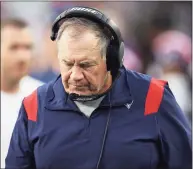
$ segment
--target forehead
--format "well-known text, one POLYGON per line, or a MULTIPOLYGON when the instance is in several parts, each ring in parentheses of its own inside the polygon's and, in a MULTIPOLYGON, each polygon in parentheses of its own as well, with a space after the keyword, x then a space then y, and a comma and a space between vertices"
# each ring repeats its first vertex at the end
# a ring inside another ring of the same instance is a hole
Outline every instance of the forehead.
POLYGON ((13 26, 8 26, 4 27, 1 31, 1 42, 5 44, 16 43, 31 43, 33 42, 31 34, 29 28, 17 28, 13 26))
POLYGON ((98 57, 101 55, 100 50, 99 40, 93 32, 88 30, 83 32, 79 35, 75 37, 73 37, 71 36, 69 31, 67 30, 65 31, 64 31, 59 41, 58 42, 58 52, 60 56, 70 59, 75 59, 79 57, 80 58, 91 59, 93 56, 93 58, 98 57))

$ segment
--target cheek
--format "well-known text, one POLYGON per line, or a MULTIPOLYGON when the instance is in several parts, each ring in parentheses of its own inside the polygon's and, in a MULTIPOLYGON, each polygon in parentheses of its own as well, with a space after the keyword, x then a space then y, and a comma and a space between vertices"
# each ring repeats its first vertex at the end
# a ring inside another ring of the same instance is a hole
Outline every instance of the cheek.
POLYGON ((70 70, 65 66, 64 65, 60 59, 58 60, 60 71, 60 72, 64 74, 68 72, 70 70))
POLYGON ((26 54, 26 61, 29 62, 32 60, 33 52, 31 51, 27 51, 26 54))
POLYGON ((61 72, 62 82, 65 88, 68 88, 68 82, 70 78, 71 72, 69 71, 65 71, 61 69, 61 72))
POLYGON ((65 71, 61 72, 62 78, 64 82, 68 82, 68 81, 70 78, 71 72, 70 71, 68 72, 63 72, 65 71))
POLYGON ((3 66, 6 68, 10 68, 14 67, 14 60, 10 58, 9 57, 9 56, 5 57, 4 56, 3 62, 3 66))
POLYGON ((4 69, 10 69, 14 66, 15 60, 16 59, 14 56, 14 59, 13 59, 14 53, 13 53, 9 50, 8 49, 4 49, 1 53, 2 53, 1 58, 1 64, 2 64, 4 69))
POLYGON ((88 71, 84 71, 85 78, 86 78, 88 82, 95 86, 97 86, 101 84, 103 80, 103 76, 105 75, 105 71, 102 69, 100 68, 102 67, 95 67, 97 68, 88 71))

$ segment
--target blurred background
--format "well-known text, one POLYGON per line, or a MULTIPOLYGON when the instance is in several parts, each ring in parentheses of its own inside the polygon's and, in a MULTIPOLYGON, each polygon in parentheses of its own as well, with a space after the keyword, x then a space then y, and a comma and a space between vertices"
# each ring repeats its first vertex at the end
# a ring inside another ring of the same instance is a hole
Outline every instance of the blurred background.
POLYGON ((191 109, 192 100, 191 96, 192 90, 192 70, 191 66, 192 52, 192 1, 173 1, 163 2, 159 1, 139 2, 82 2, 79 1, 63 2, 56 2, 1 2, 1 19, 12 18, 19 18, 27 22, 30 26, 34 42, 35 43, 32 60, 31 61, 29 75, 34 78, 45 83, 49 82, 57 76, 59 72, 59 68, 57 60, 57 55, 56 44, 49 39, 50 33, 51 25, 57 15, 67 8, 78 5, 93 7, 99 9, 112 18, 120 28, 125 44, 124 65, 128 69, 148 74, 156 78, 167 80, 171 89, 175 96, 178 103, 190 121, 192 116, 192 107, 191 109))

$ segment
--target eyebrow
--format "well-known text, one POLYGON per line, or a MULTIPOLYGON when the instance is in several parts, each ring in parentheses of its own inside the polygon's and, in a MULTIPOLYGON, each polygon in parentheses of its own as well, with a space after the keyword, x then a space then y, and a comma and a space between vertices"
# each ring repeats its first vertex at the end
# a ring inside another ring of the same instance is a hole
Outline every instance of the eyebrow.
POLYGON ((72 61, 68 60, 62 59, 63 62, 68 63, 74 63, 72 61))
MULTIPOLYGON (((78 64, 99 64, 94 60, 87 60, 86 61, 82 61, 78 64)), ((64 61, 66 63, 75 63, 73 61, 62 59, 62 61, 64 61)))
POLYGON ((80 62, 80 64, 99 64, 94 60, 88 60, 80 62))
POLYGON ((14 43, 9 46, 11 47, 26 47, 31 49, 35 46, 32 44, 28 44, 18 43, 14 43))

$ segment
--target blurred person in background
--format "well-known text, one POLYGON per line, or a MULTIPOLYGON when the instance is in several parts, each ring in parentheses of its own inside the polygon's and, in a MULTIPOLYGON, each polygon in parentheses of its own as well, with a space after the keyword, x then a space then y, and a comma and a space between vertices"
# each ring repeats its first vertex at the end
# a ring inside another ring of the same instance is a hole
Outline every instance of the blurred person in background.
POLYGON ((124 66, 129 70, 133 70, 139 72, 143 71, 142 70, 142 63, 139 56, 138 55, 132 48, 125 46, 123 61, 124 66))
POLYGON ((191 120, 191 102, 192 104, 191 97, 191 85, 190 83, 191 79, 191 75, 189 75, 189 71, 188 69, 191 63, 192 47, 191 38, 183 32, 175 30, 169 30, 163 32, 159 34, 153 39, 152 44, 152 51, 155 58, 154 68, 152 69, 150 74, 154 74, 158 70, 160 70, 158 74, 156 76, 169 82, 169 85, 179 105, 187 117, 191 120), (155 64, 159 65, 159 67, 155 65, 155 64))
POLYGON ((31 76, 46 83, 51 81, 55 79, 59 74, 59 65, 57 55, 57 47, 55 42, 51 41, 49 37, 51 26, 51 25, 44 29, 44 32, 42 36, 42 48, 40 54, 39 52, 39 57, 35 57, 33 61, 33 64, 30 69, 30 76, 31 76), (37 64, 39 64, 39 68, 37 68, 37 64))
POLYGON ((5 158, 7 153, 12 131, 18 115, 22 100, 39 86, 43 84, 41 81, 36 80, 28 75, 29 68, 30 64, 30 61, 32 57, 33 46, 33 42, 30 30, 27 24, 23 20, 16 19, 10 18, 12 19, 5 19, 1 21, 1 168, 5 168, 5 158))
POLYGON ((160 168, 175 169, 190 169, 192 157, 191 140, 191 129, 185 117, 177 103, 166 81, 159 80, 151 77, 131 70, 127 70, 123 65, 124 44, 119 29, 114 22, 105 16, 99 11, 85 7, 74 7, 58 16, 52 30, 51 39, 57 41, 57 51, 60 68, 61 73, 56 80, 40 87, 27 97, 24 100, 21 106, 20 114, 15 126, 8 153, 6 160, 6 168, 19 168, 24 169, 39 168, 94 169, 134 169, 147 168, 156 169, 160 168))

